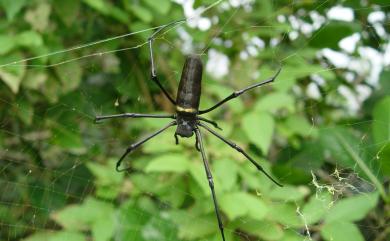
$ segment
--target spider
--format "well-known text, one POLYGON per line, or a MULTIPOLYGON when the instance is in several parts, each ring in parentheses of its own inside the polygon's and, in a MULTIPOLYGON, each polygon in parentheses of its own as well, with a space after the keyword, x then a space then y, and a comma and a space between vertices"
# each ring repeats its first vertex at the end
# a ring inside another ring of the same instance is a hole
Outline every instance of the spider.
POLYGON ((156 68, 153 56, 153 51, 152 44, 156 35, 164 29, 187 20, 179 20, 162 26, 153 33, 148 39, 151 68, 151 78, 158 86, 171 103, 176 107, 176 114, 150 114, 128 113, 100 116, 96 116, 95 121, 98 122, 102 120, 117 118, 151 118, 174 119, 168 125, 130 145, 118 161, 115 168, 119 172, 128 170, 129 168, 120 169, 121 163, 127 155, 140 146, 169 128, 173 126, 177 126, 174 136, 177 145, 180 142, 178 136, 188 138, 195 134, 196 141, 195 147, 201 154, 212 197, 219 228, 223 241, 225 241, 224 230, 214 188, 214 184, 207 157, 204 150, 203 141, 200 127, 204 129, 234 149, 242 154, 261 172, 277 185, 281 187, 282 185, 275 180, 251 157, 240 147, 233 142, 225 138, 204 123, 208 123, 219 129, 220 129, 216 122, 202 117, 200 115, 207 113, 217 108, 230 100, 236 98, 247 91, 274 81, 281 69, 272 77, 262 82, 256 83, 241 90, 236 91, 206 110, 199 110, 199 105, 201 93, 201 88, 202 72, 203 66, 200 58, 196 55, 189 55, 186 58, 178 88, 176 101, 174 100, 162 85, 157 77, 156 68))

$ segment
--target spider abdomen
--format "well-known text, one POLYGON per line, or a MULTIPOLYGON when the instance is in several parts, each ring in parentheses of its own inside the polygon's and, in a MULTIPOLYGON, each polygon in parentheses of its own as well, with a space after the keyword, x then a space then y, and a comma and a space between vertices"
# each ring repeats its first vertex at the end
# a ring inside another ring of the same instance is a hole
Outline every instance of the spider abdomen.
POLYGON ((183 69, 179 85, 176 102, 177 104, 176 106, 177 112, 192 113, 194 114, 197 113, 199 106, 201 91, 201 86, 202 72, 203 66, 200 58, 196 55, 189 55, 186 59, 183 69))

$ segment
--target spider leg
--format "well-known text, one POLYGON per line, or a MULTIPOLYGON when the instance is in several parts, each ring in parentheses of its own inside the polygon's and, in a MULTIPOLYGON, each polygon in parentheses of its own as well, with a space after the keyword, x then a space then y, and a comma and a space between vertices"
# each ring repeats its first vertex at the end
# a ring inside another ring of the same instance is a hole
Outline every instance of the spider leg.
POLYGON ((186 21, 186 19, 182 19, 184 20, 180 20, 169 23, 163 26, 156 31, 148 38, 149 46, 149 50, 151 65, 151 76, 152 80, 156 83, 164 94, 169 100, 173 105, 176 105, 176 102, 165 89, 162 85, 157 76, 155 64, 153 54, 153 49, 152 44, 154 40, 156 35, 164 29, 173 25, 186 21))
POLYGON ((233 142, 223 137, 219 134, 213 130, 209 127, 201 123, 199 123, 200 126, 204 128, 212 134, 233 148, 237 151, 243 154, 252 164, 256 166, 256 168, 264 174, 273 182, 277 185, 281 187, 284 186, 275 180, 263 169, 261 165, 260 165, 251 158, 243 149, 233 142))
POLYGON ((130 168, 120 169, 119 168, 121 164, 121 163, 126 156, 131 152, 140 146, 144 143, 161 133, 165 130, 172 126, 177 125, 177 123, 176 121, 172 121, 167 125, 159 130, 143 138, 137 142, 129 146, 126 151, 121 157, 118 161, 116 165, 116 170, 119 172, 125 171, 129 169, 130 168))
POLYGON ((172 114, 148 114, 130 113, 122 113, 124 114, 119 114, 100 116, 96 116, 95 119, 95 123, 97 123, 102 120, 108 119, 119 118, 167 118, 176 119, 176 115, 172 114))
POLYGON ((199 128, 196 128, 195 131, 196 136, 199 143, 200 150, 202 157, 205 169, 209 184, 212 195, 215 210, 218 221, 219 228, 222 236, 223 241, 225 241, 225 239, 222 221, 221 222, 221 217, 214 189, 214 184, 212 175, 209 166, 208 160, 204 150, 202 137, 199 128))
POLYGON ((245 92, 252 89, 266 84, 274 81, 274 80, 279 74, 281 70, 281 67, 274 76, 266 80, 259 83, 254 84, 245 88, 241 90, 235 91, 230 95, 213 106, 205 110, 201 110, 200 109, 199 114, 201 114, 207 113, 215 109, 220 106, 226 102, 239 96, 245 92))
POLYGON ((203 121, 207 122, 207 123, 211 124, 216 128, 220 130, 222 130, 222 128, 220 128, 216 122, 199 116, 197 116, 197 119, 203 121))

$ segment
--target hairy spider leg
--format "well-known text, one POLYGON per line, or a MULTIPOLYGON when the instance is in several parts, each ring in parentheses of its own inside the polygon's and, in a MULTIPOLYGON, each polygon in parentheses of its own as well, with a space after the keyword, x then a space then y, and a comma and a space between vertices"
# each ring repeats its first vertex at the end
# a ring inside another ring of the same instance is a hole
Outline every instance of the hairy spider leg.
POLYGON ((259 87, 266 84, 274 81, 279 74, 281 70, 281 68, 280 67, 276 74, 272 77, 266 80, 259 83, 254 84, 245 88, 241 90, 235 91, 224 99, 219 102, 213 106, 205 110, 201 110, 197 113, 199 114, 202 114, 207 113, 215 109, 220 106, 226 102, 239 96, 245 92, 254 88, 259 87))
POLYGON ((165 118, 176 119, 176 115, 174 114, 149 114, 131 113, 125 113, 121 114, 117 114, 100 116, 96 116, 95 119, 95 123, 99 123, 100 121, 108 119, 121 118, 165 118))
POLYGON ((210 189, 212 194, 212 197, 216 214, 218 221, 219 228, 222 236, 223 241, 225 241, 224 230, 218 205, 215 193, 214 186, 213 178, 210 170, 208 160, 204 150, 202 137, 199 128, 196 127, 195 130, 194 130, 198 141, 200 150, 202 157, 205 169, 206 174, 209 184, 210 189))
POLYGON ((157 30, 148 38, 149 46, 149 50, 151 66, 151 77, 153 81, 157 84, 164 94, 169 100, 172 104, 176 106, 176 102, 170 95, 162 85, 157 75, 154 59, 153 53, 153 49, 152 44, 154 40, 156 35, 164 29, 173 25, 186 21, 186 19, 182 19, 182 20, 175 21, 167 24, 163 26, 157 30))
POLYGON ((121 157, 118 161, 116 165, 116 170, 119 172, 125 171, 129 169, 130 168, 119 169, 121 163, 126 156, 131 152, 140 146, 144 143, 161 133, 170 127, 177 125, 177 121, 173 121, 169 123, 169 124, 155 132, 143 138, 137 142, 129 146, 126 151, 121 157))
POLYGON ((273 182, 280 187, 284 186, 275 180, 263 169, 261 165, 260 165, 246 153, 243 149, 233 142, 223 137, 213 130, 207 126, 202 123, 198 123, 198 125, 204 128, 212 134, 224 142, 237 151, 243 154, 258 170, 264 174, 273 182))

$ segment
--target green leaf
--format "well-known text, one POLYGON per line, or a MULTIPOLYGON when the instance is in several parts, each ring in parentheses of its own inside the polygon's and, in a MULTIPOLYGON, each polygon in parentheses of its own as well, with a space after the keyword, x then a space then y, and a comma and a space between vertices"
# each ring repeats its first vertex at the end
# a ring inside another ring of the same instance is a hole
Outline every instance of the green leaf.
POLYGON ((300 234, 300 233, 293 230, 285 230, 285 232, 282 238, 279 240, 277 241, 302 241, 311 240, 306 237, 300 234))
MULTIPOLYGON (((94 225, 101 226, 102 220, 108 220, 108 222, 104 222, 106 225, 106 232, 110 232, 112 234, 114 226, 115 212, 113 205, 110 203, 105 202, 92 198, 87 198, 82 205, 70 205, 61 210, 56 212, 52 214, 52 218, 63 227, 68 230, 73 230, 82 231, 91 230, 94 225)), ((103 235, 108 236, 107 233, 103 235)))
POLYGON ((153 15, 148 9, 143 7, 139 5, 134 4, 133 6, 132 4, 130 10, 131 8, 132 13, 144 22, 146 23, 150 23, 153 19, 153 15))
POLYGON ((64 23, 65 25, 70 26, 71 26, 78 16, 80 7, 80 0, 68 0, 66 1, 52 1, 53 8, 56 13, 64 23))
POLYGON ((120 192, 122 187, 122 183, 124 175, 123 173, 119 173, 114 170, 115 165, 117 160, 111 159, 106 165, 102 165, 94 162, 89 162, 86 164, 88 169, 90 170, 95 177, 95 181, 94 182, 97 188, 96 193, 97 196, 102 198, 111 199, 115 198, 120 192))
MULTIPOLYGON (((0 70, 0 79, 11 89, 13 93, 18 93, 20 84, 22 80, 26 70, 26 66, 24 65, 8 65, 10 66, 1 67, 0 70)), ((11 63, 14 61, 22 59, 22 55, 18 54, 14 54, 9 56, 1 58, 1 63, 11 63)))
POLYGON ((280 204, 273 204, 269 205, 270 213, 266 216, 270 219, 277 222, 287 226, 294 227, 303 227, 304 223, 302 219, 298 214, 296 205, 295 205, 291 203, 284 203, 280 204))
POLYGON ((332 198, 329 193, 326 192, 321 194, 311 196, 310 199, 303 208, 302 210, 302 214, 304 217, 308 225, 314 224, 324 218, 324 217, 331 207, 332 198))
POLYGON ((310 192, 308 188, 303 186, 299 187, 290 186, 286 185, 281 188, 277 187, 273 189, 267 193, 264 193, 266 196, 276 200, 291 201, 298 201, 304 198, 310 192))
POLYGON ((152 8, 159 13, 163 15, 166 15, 169 11, 171 7, 171 1, 169 0, 159 0, 158 4, 157 5, 155 0, 143 0, 144 2, 152 8))
POLYGON ((149 162, 145 169, 145 171, 150 172, 173 172, 182 173, 188 170, 189 168, 189 162, 186 156, 181 154, 167 154, 165 155, 161 155, 149 162))
POLYGON ((104 15, 109 16, 110 16, 123 23, 128 23, 129 20, 127 15, 126 12, 114 6, 108 2, 103 0, 83 0, 84 4, 85 3, 99 12, 104 15))
POLYGON ((281 126, 281 131, 288 137, 290 137, 294 135, 297 135, 305 137, 312 136, 316 136, 317 134, 317 129, 308 122, 307 119, 300 115, 289 115, 286 120, 281 126))
POLYGON ((312 35, 313 36, 309 41, 309 45, 319 48, 332 48, 337 49, 339 41, 345 37, 349 36, 356 32, 361 32, 360 24, 352 22, 330 21, 325 24, 312 35))
POLYGON ((4 35, 0 35, 0 47, 1 45, 0 51, 0 55, 3 55, 9 52, 15 48, 16 46, 15 38, 10 36, 4 35))
POLYGON ((192 162, 189 170, 191 175, 202 190, 204 195, 211 196, 210 191, 207 179, 204 168, 203 164, 199 162, 192 162))
POLYGON ((283 231, 281 227, 275 223, 274 223, 267 221, 249 220, 245 220, 245 222, 240 222, 239 227, 239 228, 248 233, 256 235, 261 238, 267 240, 278 240, 283 237, 283 231))
POLYGON ((239 217, 244 216, 252 217, 253 219, 262 220, 266 214, 268 210, 266 204, 258 197, 242 192, 233 193, 227 194, 221 197, 220 205, 222 210, 226 213, 230 220, 233 220, 239 217))
POLYGON ((33 107, 29 101, 24 99, 22 99, 18 101, 16 105, 17 109, 16 112, 18 116, 26 125, 30 125, 32 122, 34 112, 34 108, 33 107))
POLYGON ((0 3, 5 10, 8 20, 12 20, 21 9, 25 6, 28 1, 26 0, 0 0, 0 3))
POLYGON ((79 232, 60 231, 59 231, 52 235, 48 240, 49 241, 66 241, 70 240, 75 241, 87 241, 87 237, 85 237, 83 233, 79 232))
POLYGON ((242 126, 243 129, 246 134, 251 142, 261 149, 264 154, 267 154, 272 141, 274 126, 274 121, 272 117, 268 113, 264 112, 252 112, 247 114, 243 117, 242 126))
POLYGON ((325 220, 326 222, 343 221, 358 221, 364 218, 370 210, 372 210, 376 205, 378 201, 378 193, 374 192, 376 193, 362 194, 347 198, 345 198, 337 202, 333 207, 327 214, 325 220))
POLYGON ((322 229, 321 230, 321 234, 324 239, 328 241, 344 241, 348 240, 359 241, 363 241, 365 240, 360 231, 356 225, 352 223, 339 221, 338 221, 330 223, 326 223, 322 229))
POLYGON ((66 149, 75 154, 80 154, 85 152, 86 150, 85 148, 79 132, 73 129, 68 129, 61 125, 51 120, 50 123, 53 124, 52 129, 52 136, 51 140, 52 144, 54 144, 66 149))
POLYGON ((375 106, 373 112, 373 134, 375 142, 382 143, 386 142, 390 142, 390 96, 387 96, 378 102, 375 106))
POLYGON ((28 10, 25 15, 25 20, 33 27, 31 28, 37 31, 42 32, 43 32, 47 31, 49 26, 50 20, 51 9, 51 5, 45 1, 38 1, 34 8, 28 10))
MULTIPOLYGON (((82 70, 80 64, 76 61, 72 62, 71 62, 55 66, 55 70, 59 79, 60 79, 62 86, 62 93, 65 93, 73 90, 77 88, 80 84, 82 76, 82 70)), ((61 61, 56 62, 58 59, 51 63, 57 63, 61 61)))
POLYGON ((222 159, 224 160, 219 160, 214 162, 213 164, 214 168, 214 179, 218 180, 219 187, 221 190, 230 190, 234 187, 237 182, 238 175, 238 169, 237 162, 234 161, 230 159, 222 159), (225 167, 230 167, 228 168, 225 167))
POLYGON ((191 240, 201 238, 211 234, 215 232, 217 232, 218 226, 219 225, 212 225, 215 224, 215 217, 214 215, 210 215, 205 217, 201 217, 187 218, 186 220, 179 224, 179 232, 178 237, 179 235, 180 240, 191 240))
POLYGON ((43 41, 42 36, 38 33, 34 31, 26 31, 19 34, 15 37, 16 41, 17 44, 24 47, 37 47, 43 45, 43 41))
POLYGON ((284 92, 275 92, 266 95, 258 101, 257 101, 255 106, 254 109, 260 111, 267 111, 271 113, 274 113, 281 110, 285 110, 291 113, 295 111, 295 102, 294 98, 290 95, 284 92))
POLYGON ((390 143, 388 143, 381 148, 377 154, 379 164, 381 173, 383 173, 384 176, 390 176, 390 143))

